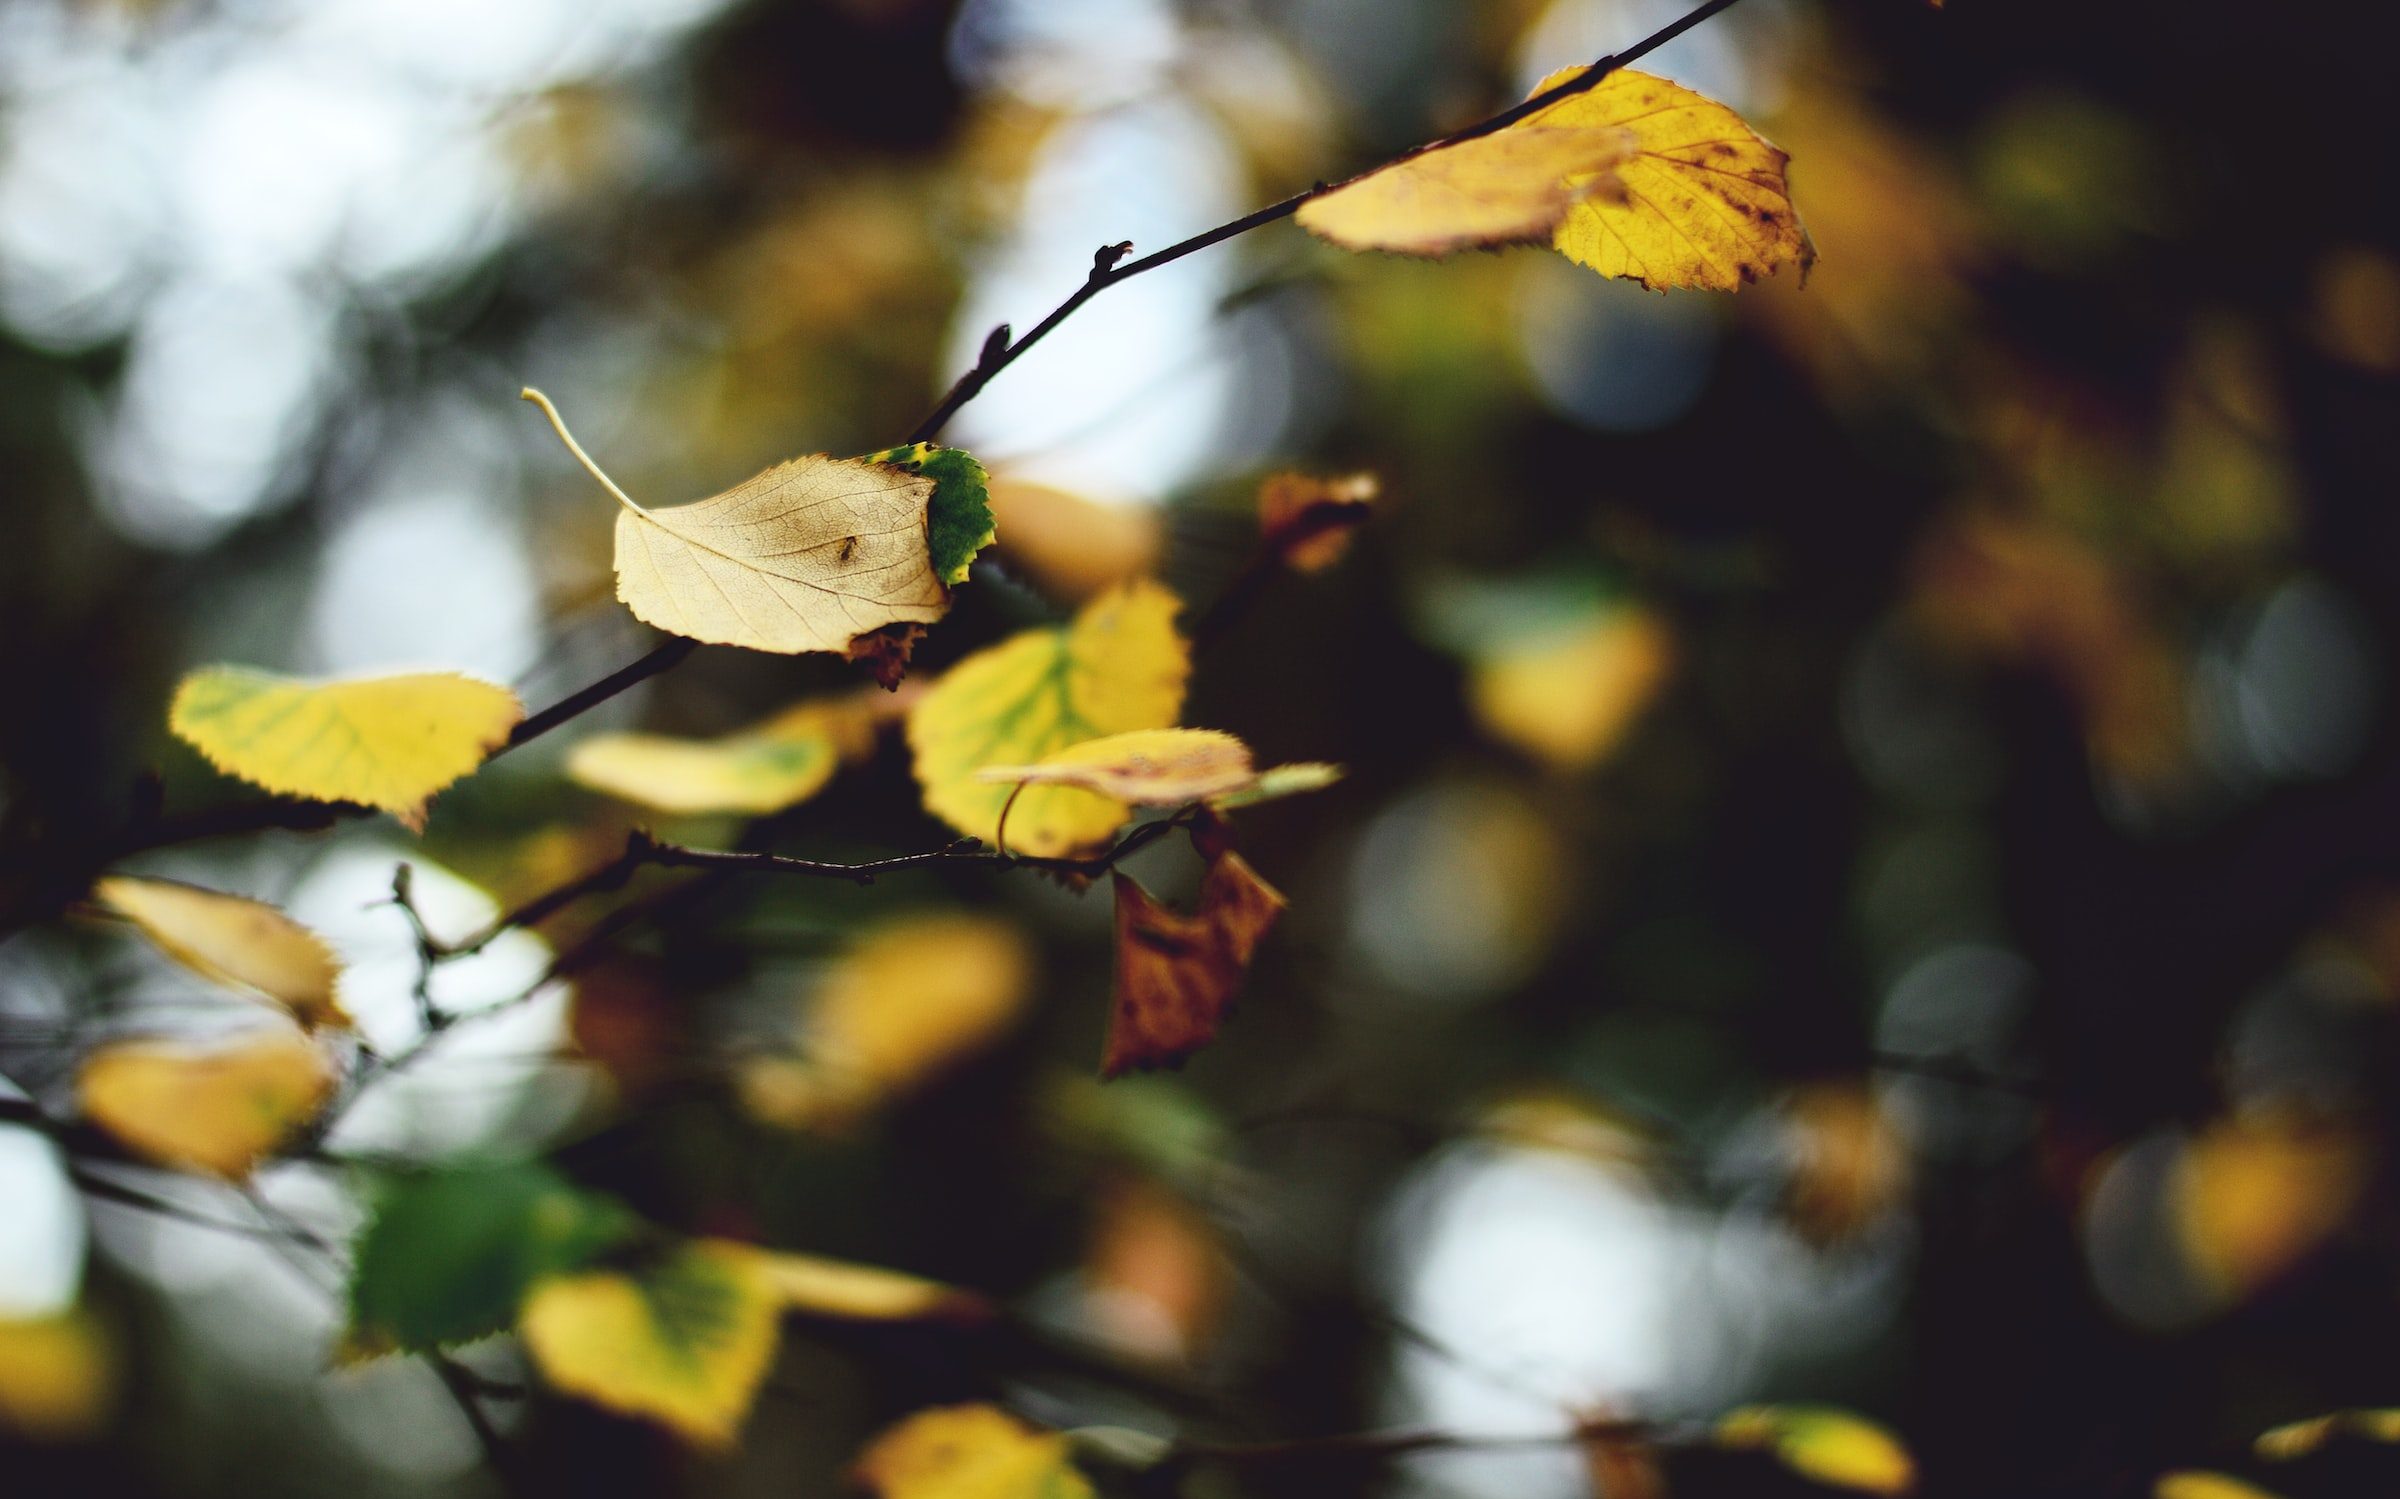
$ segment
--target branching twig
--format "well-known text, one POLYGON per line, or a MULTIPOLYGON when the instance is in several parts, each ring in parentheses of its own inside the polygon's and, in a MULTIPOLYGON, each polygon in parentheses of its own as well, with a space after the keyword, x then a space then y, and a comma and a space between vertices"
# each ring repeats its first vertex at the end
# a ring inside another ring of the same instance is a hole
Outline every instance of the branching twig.
MULTIPOLYGON (((987 338, 976 364, 959 378, 909 437, 910 442, 930 441, 997 376, 1089 301, 1110 287, 1295 214, 1305 203, 1344 184, 1323 183, 1135 260, 1123 259, 1133 248, 1129 241, 1099 249, 1084 283, 1023 337, 1010 340, 1008 324, 999 325, 987 338)), ((1492 134, 1558 101, 1590 90, 1611 74, 1641 58, 1739 1, 1708 0, 1702 5, 1618 53, 1597 60, 1571 78, 1483 121, 1403 152, 1370 170, 1378 170, 1436 149, 1492 134)))

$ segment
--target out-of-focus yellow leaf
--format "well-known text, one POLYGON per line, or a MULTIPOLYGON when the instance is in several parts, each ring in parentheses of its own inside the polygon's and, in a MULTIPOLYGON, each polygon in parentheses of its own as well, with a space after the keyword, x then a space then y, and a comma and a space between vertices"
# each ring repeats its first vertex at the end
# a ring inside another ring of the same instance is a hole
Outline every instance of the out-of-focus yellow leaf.
POLYGON ((2176 1470, 2160 1476, 2153 1488, 2154 1499, 2280 1499, 2273 1492, 2235 1476, 2207 1470, 2176 1470))
POLYGON ((2230 1118, 2214 1123, 2185 1146, 2169 1179, 2169 1201, 2179 1240, 2191 1261, 2228 1294, 2244 1294, 2269 1282, 2300 1261, 2346 1222, 2365 1191, 2372 1165, 2366 1142, 2357 1131, 2338 1124, 2313 1122, 2278 1112, 2230 1118))
MULTIPOLYGON (((1635 136, 1635 151, 1611 167, 1606 190, 1586 193, 1572 205, 1551 240, 1557 251, 1605 276, 1629 279, 1656 290, 1687 286, 1730 292, 1794 263, 1805 271, 1815 254, 1788 193, 1785 153, 1764 141, 1730 108, 1664 79, 1621 68, 1590 89, 1551 104, 1510 129, 1621 128, 1635 136)), ((1577 71, 1570 68, 1543 80, 1537 94, 1565 82, 1577 71)))
POLYGON ((1217 1326, 1229 1282, 1224 1249, 1211 1223, 1183 1197, 1151 1181, 1135 1177, 1112 1186, 1102 1201, 1084 1271, 1085 1315, 1109 1344, 1129 1354, 1165 1362, 1186 1361, 1204 1345, 1217 1326))
POLYGON ((762 1266, 780 1303, 788 1309, 815 1316, 871 1321, 971 1317, 986 1309, 982 1299, 959 1288, 875 1266, 796 1253, 770 1253, 762 1266))
POLYGON ((1717 1425, 1716 1436, 1720 1445, 1770 1450, 1785 1466, 1818 1483, 1882 1495, 1907 1493, 1915 1483, 1914 1463, 1907 1449, 1885 1429, 1848 1411, 1821 1405, 1750 1406, 1727 1414, 1717 1425))
POLYGON ((1910 1164, 1906 1144, 1872 1093, 1855 1084, 1828 1083, 1799 1089, 1783 1104, 1783 1116, 1794 1166, 1785 1207, 1794 1225, 1813 1242, 1838 1245, 1894 1209, 1908 1184, 1910 1164))
POLYGON ((1469 681, 1469 703, 1487 732, 1562 771, 1588 768, 1607 759, 1664 682, 1673 662, 1673 642, 1666 626, 1653 612, 1636 605, 1596 611, 1562 629, 1543 630, 1492 648, 1473 664, 1469 681))
POLYGON ((2400 262, 2380 251, 2355 245, 2338 247, 2326 253, 2315 270, 2311 329, 2319 346, 2334 357, 2382 375, 2400 372, 2400 262))
POLYGON ((829 652, 849 655, 856 641, 895 626, 931 623, 948 611, 949 595, 929 552, 928 513, 936 480, 892 465, 811 455, 783 462, 716 496, 681 506, 647 509, 626 496, 583 452, 546 398, 528 388, 525 398, 539 404, 573 454, 620 503, 614 538, 618 597, 640 620, 687 638, 777 653, 829 652))
POLYGON ((317 934, 265 903, 170 881, 114 875, 96 882, 94 896, 101 906, 135 924, 170 957, 212 981, 256 992, 284 1008, 306 1027, 350 1025, 335 995, 340 970, 330 947, 317 934))
POLYGON ((990 503, 997 520, 999 555, 1047 593, 1073 603, 1148 574, 1156 564, 1163 543, 1160 515, 1156 507, 1135 503, 1104 503, 1059 489, 996 475, 989 484, 990 503))
MULTIPOLYGON (((1106 735, 1172 726, 1179 711, 1189 667, 1188 648, 1173 625, 1180 603, 1164 586, 1144 580, 1115 589, 1086 605, 1066 627, 1029 630, 959 661, 922 696, 909 716, 908 735, 927 809, 964 833, 992 844, 1012 788, 978 780, 974 773, 990 765, 1037 763, 1060 749, 1106 735)), ((1130 814, 1124 803, 1075 787, 1039 787, 1018 796, 1008 818, 1011 851, 1041 857, 1074 857, 1098 850, 1130 814)))
POLYGON ((637 1270, 603 1270, 550 1278, 537 1284, 527 1297, 518 1322, 528 1353, 546 1380, 557 1388, 613 1410, 662 1422, 698 1445, 725 1446, 735 1438, 774 1356, 782 1301, 763 1252, 729 1241, 703 1240, 676 1249, 637 1270))
POLYGON ((315 800, 356 802, 386 810, 413 830, 422 830, 426 805, 435 793, 476 769, 523 717, 522 704, 507 689, 454 672, 422 673, 312 682, 235 667, 213 667, 186 675, 171 704, 169 727, 220 770, 271 791, 315 800))
POLYGON ((99 1432, 108 1417, 117 1385, 114 1353, 100 1328, 78 1310, 35 1318, 0 1318, 0 1431, 37 1441, 86 1440, 99 1432))
POLYGON ((1316 572, 1336 562, 1346 552, 1353 528, 1367 518, 1380 493, 1380 480, 1372 473, 1362 472, 1330 477, 1288 473, 1271 474, 1260 484, 1257 500, 1263 545, 1287 565, 1301 572, 1316 572))
POLYGON ((922 1410, 884 1431, 858 1456, 852 1477, 882 1499, 1097 1499, 1092 1485, 1071 1465, 1069 1441, 1063 1434, 1035 1429, 994 1406, 978 1404, 922 1410))
POLYGON ((1638 136, 1621 121, 1557 120, 1522 123, 1487 135, 1418 152, 1309 200, 1298 209, 1297 221, 1311 233, 1343 248, 1439 258, 1463 250, 1548 242, 1580 202, 1616 190, 1615 174, 1636 153, 1638 136))
POLYGON ((1173 806, 1210 798, 1254 784, 1249 748, 1233 735, 1213 730, 1182 728, 1131 731, 1084 742, 1049 755, 1035 765, 987 766, 976 773, 977 780, 1033 786, 1076 786, 1120 802, 1141 806, 1173 806))
POLYGON ((278 1032, 210 1047, 164 1042, 121 1042, 100 1047, 85 1060, 77 1077, 81 1113, 135 1154, 160 1164, 239 1181, 312 1119, 325 1101, 335 1080, 332 1062, 319 1046, 295 1032, 278 1032))
POLYGON ((1205 874, 1198 908, 1188 916, 1158 902, 1129 877, 1116 872, 1116 980, 1102 1076, 1177 1063, 1212 1040, 1246 973, 1257 944, 1282 914, 1286 900, 1232 850, 1217 854, 1205 874))
POLYGON ((873 746, 873 721, 851 703, 838 701, 800 705, 738 732, 709 740, 629 733, 598 735, 577 745, 567 760, 567 774, 582 785, 656 810, 675 814, 746 813, 763 815, 791 807, 814 796, 829 781, 843 759, 857 757, 873 746))
POLYGON ((2260 1457, 2275 1461, 2290 1461, 2314 1453, 2335 1438, 2345 1436, 2376 1443, 2400 1443, 2400 1407, 2345 1410, 2281 1425, 2259 1435, 2253 1447, 2260 1457))
POLYGON ((869 930, 826 972, 808 1011, 799 1059, 770 1059, 747 1068, 740 1079, 744 1101, 755 1115, 790 1128, 839 1127, 896 1094, 913 1088, 995 1038, 1019 1014, 1031 982, 1032 957, 1022 937, 1007 922, 961 912, 900 916, 869 930))

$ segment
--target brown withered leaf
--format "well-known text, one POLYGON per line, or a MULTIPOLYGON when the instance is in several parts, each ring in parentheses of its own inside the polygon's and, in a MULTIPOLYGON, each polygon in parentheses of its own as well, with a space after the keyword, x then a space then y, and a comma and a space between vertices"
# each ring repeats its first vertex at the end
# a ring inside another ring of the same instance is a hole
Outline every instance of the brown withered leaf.
POLYGON ((884 626, 853 638, 845 649, 846 659, 864 665, 879 685, 888 691, 896 691, 905 675, 915 644, 925 635, 925 627, 920 623, 904 622, 884 626))
POLYGON ((1236 853, 1228 849, 1214 857, 1204 878, 1198 908, 1189 916, 1159 902, 1123 872, 1113 874, 1116 902, 1116 976, 1110 1027, 1101 1070, 1103 1077, 1178 1063, 1211 1041, 1248 969, 1255 947, 1284 911, 1287 901, 1236 853))

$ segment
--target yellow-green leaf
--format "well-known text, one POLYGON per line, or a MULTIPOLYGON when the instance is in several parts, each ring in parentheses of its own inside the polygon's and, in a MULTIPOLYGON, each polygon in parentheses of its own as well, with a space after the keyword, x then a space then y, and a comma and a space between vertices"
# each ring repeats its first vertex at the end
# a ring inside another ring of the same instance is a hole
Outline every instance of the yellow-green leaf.
POLYGON ((1767 1449, 1792 1470, 1819 1483, 1881 1495, 1899 1495, 1912 1489, 1915 1479, 1914 1463, 1907 1449, 1885 1429, 1848 1411, 1820 1405, 1749 1406, 1722 1417, 1716 1428, 1717 1441, 1724 1446, 1767 1449))
POLYGON ((1294 762, 1262 770, 1249 785, 1208 798, 1210 805, 1219 810, 1231 810, 1285 797, 1324 789, 1338 782, 1346 772, 1342 766, 1321 762, 1294 762))
POLYGON ((1296 219, 1306 230, 1342 247, 1439 258, 1465 249, 1547 242, 1577 204, 1601 189, 1635 149, 1634 133, 1615 120, 1596 126, 1566 119, 1543 127, 1521 125, 1451 145, 1425 150, 1353 180, 1302 204, 1296 219))
POLYGON ((1017 1016, 1031 987, 1032 954, 1014 927, 990 917, 959 913, 931 913, 893 917, 870 929, 825 972, 807 1012, 798 1057, 761 1059, 741 1074, 742 1097, 757 1116, 789 1128, 840 1126, 897 1093, 903 1093, 988 1043, 1017 1016))
MULTIPOLYGON (((1509 130, 1618 127, 1633 133, 1636 149, 1566 212, 1550 241, 1561 254, 1606 276, 1630 279, 1655 290, 1688 286, 1729 292, 1793 263, 1805 270, 1814 253, 1788 192, 1785 154, 1762 139, 1733 110, 1668 80, 1622 68, 1593 86, 1530 115, 1509 130)), ((1569 69, 1544 80, 1537 93, 1564 83, 1579 70, 1569 69)))
MULTIPOLYGON (((1188 649, 1173 625, 1180 601, 1162 586, 1144 579, 1110 591, 1085 606, 1066 627, 1032 629, 964 659, 933 685, 910 713, 908 734, 927 809, 968 835, 996 843, 998 818, 1012 788, 975 778, 987 766, 1034 764, 1069 746, 1112 734, 1170 727, 1180 710, 1188 667, 1188 649)), ((1127 804, 1076 787, 1046 786, 1025 791, 1008 814, 1008 842, 1013 852, 1044 857, 1077 856, 1100 848, 1129 815, 1127 804)))
POLYGON ((281 1006, 308 1028, 351 1024, 335 997, 340 969, 331 949, 319 935, 265 903, 171 881, 114 875, 97 881, 93 896, 102 907, 136 925, 168 956, 211 981, 251 991, 281 1006))
POLYGON ((546 1380, 558 1389, 619 1412, 657 1420, 702 1446, 723 1446, 734 1440, 774 1356, 781 1302, 763 1253, 744 1244, 706 1239, 679 1247, 638 1269, 590 1271, 538 1282, 525 1301, 518 1324, 529 1355, 546 1380))
POLYGON ((2278 1461, 2292 1460, 2311 1454, 2339 1435, 2377 1443, 2400 1443, 2400 1408, 2371 1408, 2345 1410, 2281 1425, 2259 1435, 2254 1448, 2261 1457, 2278 1461))
POLYGON ((955 1287, 878 1267, 796 1253, 774 1253, 763 1264, 775 1293, 786 1308, 814 1316, 859 1320, 902 1320, 973 1316, 983 1311, 982 1299, 955 1287))
POLYGON ((2203 1470, 2177 1470, 2162 1475, 2153 1487, 2154 1499, 2279 1499, 2274 1493, 2250 1482, 2225 1473, 2203 1470))
POLYGON ((1040 1430, 991 1405, 975 1404, 922 1410, 886 1430, 858 1457, 852 1475, 881 1499, 1094 1499, 1095 1489, 1071 1463, 1069 1439, 1061 1433, 1040 1430))
POLYGON ((745 813, 762 815, 786 809, 815 795, 831 778, 843 758, 872 743, 872 724, 844 704, 806 704, 736 733, 709 740, 633 733, 602 734, 577 745, 567 760, 568 776, 587 787, 663 812, 678 814, 745 813))
POLYGON ((324 1050, 296 1032, 282 1031, 215 1046, 136 1041, 103 1045, 84 1061, 77 1079, 82 1114, 133 1153, 159 1164, 239 1181, 313 1119, 331 1091, 335 1069, 324 1050))
POLYGON ((102 1330, 84 1312, 70 1311, 34 1318, 0 1317, 0 1431, 36 1441, 88 1440, 104 1426, 116 1388, 116 1358, 102 1330))
POLYGON ((275 792, 317 800, 361 803, 388 811, 412 829, 422 829, 426 804, 434 794, 476 769, 523 717, 522 703, 505 688, 449 671, 321 681, 295 679, 238 667, 213 667, 194 672, 181 682, 170 710, 170 728, 222 771, 275 792))
POLYGON ((1182 728, 1132 731, 1083 742, 1047 756, 1035 765, 985 767, 976 773, 977 779, 990 782, 1081 787, 1117 801, 1143 806, 1174 806, 1246 788, 1256 780, 1247 746, 1235 736, 1214 730, 1182 728))

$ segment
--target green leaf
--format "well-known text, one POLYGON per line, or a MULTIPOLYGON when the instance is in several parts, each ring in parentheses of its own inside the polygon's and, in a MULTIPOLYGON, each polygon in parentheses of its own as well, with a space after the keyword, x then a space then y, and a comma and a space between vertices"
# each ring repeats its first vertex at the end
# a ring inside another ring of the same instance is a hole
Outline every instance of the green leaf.
POLYGON ((542 1163, 520 1162, 457 1167, 392 1177, 385 1183, 358 1242, 351 1288, 350 1348, 365 1355, 393 1348, 420 1350, 486 1337, 513 1324, 527 1291, 540 1279, 581 1269, 640 1230, 632 1211, 611 1198, 582 1190, 542 1163))
POLYGON ((934 479, 936 486, 928 507, 928 545, 933 569, 946 585, 965 582, 973 556, 996 539, 996 520, 989 501, 987 472, 977 459, 963 450, 920 443, 869 454, 865 461, 890 465, 934 479))

